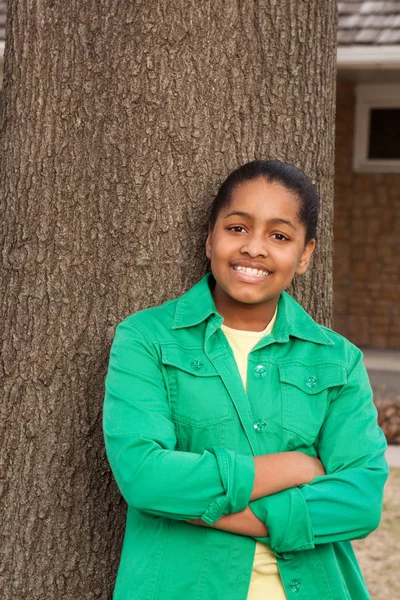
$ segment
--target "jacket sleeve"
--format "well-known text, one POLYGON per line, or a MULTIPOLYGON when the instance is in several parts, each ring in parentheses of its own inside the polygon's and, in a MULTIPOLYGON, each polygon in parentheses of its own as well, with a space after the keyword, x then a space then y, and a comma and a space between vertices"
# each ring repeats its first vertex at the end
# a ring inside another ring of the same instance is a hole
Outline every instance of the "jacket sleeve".
POLYGON ((251 456, 241 455, 220 447, 211 448, 198 454, 175 450, 176 442, 175 430, 171 417, 158 349, 138 327, 133 317, 129 317, 117 327, 110 355, 103 414, 103 424, 107 456, 120 491, 128 504, 139 510, 153 515, 175 519, 202 519, 211 525, 223 515, 243 510, 248 504, 254 483, 254 462, 251 456))
POLYGON ((388 468, 385 458, 386 440, 377 423, 377 412, 372 400, 372 391, 366 370, 362 362, 362 353, 357 349, 357 356, 348 374, 347 382, 332 399, 318 439, 317 448, 318 455, 324 466, 327 474, 313 480, 310 484, 286 490, 250 503, 252 510, 268 527, 271 537, 263 539, 277 554, 313 548, 317 544, 363 538, 379 526, 382 510, 384 485, 388 475, 388 468))

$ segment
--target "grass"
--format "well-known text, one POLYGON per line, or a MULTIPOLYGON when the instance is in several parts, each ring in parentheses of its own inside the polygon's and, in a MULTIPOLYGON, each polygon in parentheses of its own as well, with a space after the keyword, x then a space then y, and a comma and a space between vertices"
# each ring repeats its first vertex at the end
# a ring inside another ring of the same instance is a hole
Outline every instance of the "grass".
POLYGON ((385 490, 384 510, 380 527, 364 540, 356 540, 353 545, 371 595, 372 600, 395 600, 400 599, 400 579, 399 574, 400 552, 400 468, 392 468, 385 490))

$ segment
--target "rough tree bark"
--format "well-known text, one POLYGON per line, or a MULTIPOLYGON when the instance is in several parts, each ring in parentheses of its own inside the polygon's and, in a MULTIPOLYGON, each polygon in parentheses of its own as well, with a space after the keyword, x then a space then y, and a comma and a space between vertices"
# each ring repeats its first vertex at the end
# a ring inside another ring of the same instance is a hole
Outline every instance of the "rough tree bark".
POLYGON ((124 508, 106 465, 101 430, 103 383, 110 342, 116 323, 129 313, 180 294, 199 278, 206 268, 203 249, 207 208, 218 184, 232 168, 249 159, 274 157, 295 162, 317 182, 323 200, 318 250, 311 273, 295 285, 295 295, 321 323, 331 323, 331 230, 333 194, 336 0, 170 0, 123 2, 112 0, 9 0, 5 64, 4 104, 0 148, 2 165, 1 190, 2 291, 0 325, 2 331, 1 476, 1 511, 2 517, 0 587, 4 600, 109 599, 120 552, 124 508))

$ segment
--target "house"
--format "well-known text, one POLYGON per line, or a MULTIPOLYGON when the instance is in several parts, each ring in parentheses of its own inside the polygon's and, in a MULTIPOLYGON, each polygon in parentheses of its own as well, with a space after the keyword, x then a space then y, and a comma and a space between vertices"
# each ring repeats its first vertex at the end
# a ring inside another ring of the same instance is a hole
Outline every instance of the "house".
POLYGON ((400 1, 378 1, 338 0, 338 57, 336 151, 334 246, 334 328, 359 346, 372 349, 400 350, 400 60, 400 1))

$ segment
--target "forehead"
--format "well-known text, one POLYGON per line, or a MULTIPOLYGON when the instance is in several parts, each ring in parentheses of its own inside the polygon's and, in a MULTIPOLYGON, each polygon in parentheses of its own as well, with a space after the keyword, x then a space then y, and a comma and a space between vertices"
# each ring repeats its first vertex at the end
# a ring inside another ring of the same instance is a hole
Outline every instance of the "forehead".
POLYGON ((256 179, 244 182, 235 187, 232 192, 230 202, 222 211, 224 216, 236 210, 243 212, 248 212, 256 218, 271 218, 276 217, 287 218, 299 222, 298 214, 300 207, 300 201, 296 195, 281 184, 277 182, 270 182, 263 178, 256 179))

